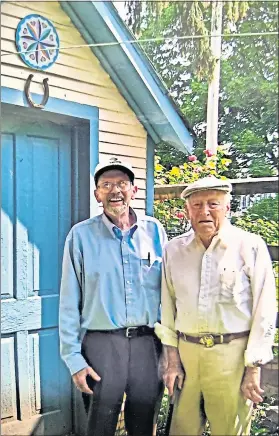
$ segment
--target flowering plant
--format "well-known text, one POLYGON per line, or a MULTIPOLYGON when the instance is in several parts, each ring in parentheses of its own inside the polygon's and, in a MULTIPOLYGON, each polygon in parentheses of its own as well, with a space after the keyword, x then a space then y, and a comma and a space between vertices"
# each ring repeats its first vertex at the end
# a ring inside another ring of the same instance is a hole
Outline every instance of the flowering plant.
MULTIPOLYGON (((226 171, 231 161, 227 156, 227 149, 221 146, 217 147, 217 155, 208 149, 204 151, 205 156, 203 163, 194 155, 188 156, 188 160, 182 165, 178 166, 174 166, 169 170, 160 164, 160 158, 155 156, 155 184, 159 185, 172 184, 186 184, 191 183, 201 178, 211 175, 223 179, 227 178, 221 174, 226 171)), ((169 199, 167 195, 155 201, 154 206, 155 217, 161 221, 169 235, 173 236, 187 231, 189 227, 189 223, 185 214, 184 205, 184 200, 180 199, 169 199)))
POLYGON ((158 156, 155 157, 155 184, 172 184, 191 183, 198 179, 211 175, 223 179, 227 178, 222 175, 228 168, 232 160, 227 157, 227 148, 218 145, 217 154, 214 154, 210 149, 204 150, 205 158, 203 162, 198 159, 196 155, 192 155, 188 156, 188 161, 179 166, 174 166, 169 170, 168 170, 160 164, 160 160, 158 156))

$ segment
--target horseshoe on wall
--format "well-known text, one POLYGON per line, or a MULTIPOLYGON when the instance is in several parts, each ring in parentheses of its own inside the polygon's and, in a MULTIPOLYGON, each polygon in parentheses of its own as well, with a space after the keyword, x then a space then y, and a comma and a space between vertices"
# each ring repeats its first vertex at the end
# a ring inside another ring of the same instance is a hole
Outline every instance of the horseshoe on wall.
POLYGON ((33 74, 30 74, 28 77, 27 81, 26 81, 24 89, 25 95, 30 106, 35 107, 33 108, 43 109, 45 106, 49 98, 49 91, 48 78, 43 79, 44 94, 43 97, 42 102, 39 104, 35 103, 32 99, 30 92, 30 85, 32 80, 34 76, 33 74))

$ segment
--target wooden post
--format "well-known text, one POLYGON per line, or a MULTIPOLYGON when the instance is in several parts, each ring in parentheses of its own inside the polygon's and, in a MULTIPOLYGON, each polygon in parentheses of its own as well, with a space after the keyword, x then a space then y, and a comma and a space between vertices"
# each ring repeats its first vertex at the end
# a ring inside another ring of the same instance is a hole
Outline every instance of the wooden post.
POLYGON ((223 2, 212 0, 212 10, 211 33, 212 36, 211 41, 211 49, 213 54, 216 59, 216 62, 213 73, 213 79, 209 84, 208 91, 207 114, 206 148, 211 150, 215 155, 217 151, 218 139, 218 114, 219 92, 220 70, 220 66, 221 50, 222 40, 221 36, 213 36, 216 35, 221 35, 222 31, 222 18, 223 2))

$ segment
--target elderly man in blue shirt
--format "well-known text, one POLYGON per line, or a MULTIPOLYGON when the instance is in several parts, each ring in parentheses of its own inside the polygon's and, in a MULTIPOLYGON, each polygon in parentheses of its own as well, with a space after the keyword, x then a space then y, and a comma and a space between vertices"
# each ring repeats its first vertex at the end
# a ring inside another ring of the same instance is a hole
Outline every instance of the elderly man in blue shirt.
POLYGON ((134 184, 134 171, 128 163, 112 158, 108 164, 98 164, 94 174, 96 189, 94 193, 97 201, 103 205, 103 213, 75 225, 67 236, 64 253, 60 297, 60 332, 61 354, 69 369, 76 387, 82 392, 90 395, 87 432, 87 436, 114 436, 124 392, 126 393, 125 412, 125 423, 129 436, 152 436, 155 405, 160 391, 160 382, 158 372, 158 362, 161 349, 160 344, 154 333, 154 324, 158 321, 160 312, 160 295, 162 250, 167 238, 163 227, 156 219, 146 216, 140 218, 130 206, 137 192, 137 188, 134 184))

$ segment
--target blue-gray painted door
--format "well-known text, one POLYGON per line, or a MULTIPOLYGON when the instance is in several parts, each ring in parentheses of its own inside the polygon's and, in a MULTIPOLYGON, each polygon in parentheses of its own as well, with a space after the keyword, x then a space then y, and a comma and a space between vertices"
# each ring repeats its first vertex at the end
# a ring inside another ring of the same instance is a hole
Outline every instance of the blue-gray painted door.
POLYGON ((2 435, 65 435, 72 430, 71 395, 71 383, 69 374, 59 356, 58 329, 58 309, 62 254, 64 241, 71 224, 71 139, 69 127, 46 121, 4 114, 2 120, 2 140, 1 145, 2 177, 1 244, 2 252, 1 256, 2 270, 1 274, 2 322, 1 355, 1 395, 2 435))

